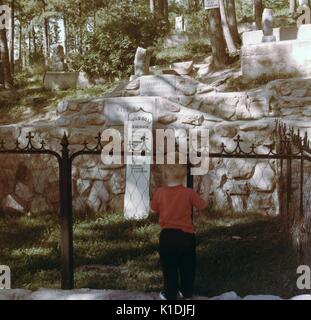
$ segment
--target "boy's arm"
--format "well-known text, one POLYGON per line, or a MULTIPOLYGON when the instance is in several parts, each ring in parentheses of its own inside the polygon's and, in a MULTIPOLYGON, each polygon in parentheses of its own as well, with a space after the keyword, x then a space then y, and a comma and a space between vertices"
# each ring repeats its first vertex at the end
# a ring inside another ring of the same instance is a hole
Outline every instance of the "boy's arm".
POLYGON ((154 214, 157 214, 157 211, 153 210, 151 206, 150 207, 150 212, 154 214))
POLYGON ((203 179, 202 184, 203 187, 202 194, 200 195, 195 192, 194 191, 193 204, 199 211, 199 213, 200 213, 208 207, 209 202, 209 198, 211 183, 211 179, 209 175, 205 175, 203 179))
POLYGON ((149 208, 151 213, 156 214, 159 212, 158 196, 158 192, 155 192, 152 199, 150 203, 150 208, 149 208))

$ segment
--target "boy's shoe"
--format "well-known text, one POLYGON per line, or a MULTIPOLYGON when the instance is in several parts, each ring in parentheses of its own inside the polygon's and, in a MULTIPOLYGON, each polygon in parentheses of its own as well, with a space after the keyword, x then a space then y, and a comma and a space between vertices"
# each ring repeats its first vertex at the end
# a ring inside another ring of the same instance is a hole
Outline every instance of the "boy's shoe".
POLYGON ((173 299, 168 299, 168 298, 165 293, 164 291, 161 291, 159 295, 160 299, 163 300, 170 300, 183 299, 183 294, 182 296, 181 292, 179 292, 177 293, 177 297, 176 297, 173 299))
POLYGON ((163 300, 168 300, 166 297, 165 293, 163 292, 165 291, 161 291, 159 295, 160 299, 163 300))
POLYGON ((177 299, 181 300, 185 298, 184 297, 183 295, 179 290, 177 294, 177 299))

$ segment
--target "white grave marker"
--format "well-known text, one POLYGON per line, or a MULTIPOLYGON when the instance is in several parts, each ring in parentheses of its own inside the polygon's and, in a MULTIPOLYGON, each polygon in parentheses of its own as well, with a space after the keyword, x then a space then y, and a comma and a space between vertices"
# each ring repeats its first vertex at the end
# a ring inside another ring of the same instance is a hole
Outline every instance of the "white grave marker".
POLYGON ((126 185, 124 209, 124 214, 126 219, 141 219, 147 217, 149 213, 150 195, 149 196, 150 173, 150 166, 152 159, 152 128, 153 118, 152 113, 146 112, 142 109, 139 109, 138 111, 130 113, 128 117, 128 124, 127 128, 128 136, 128 144, 127 156, 126 185), (146 152, 142 155, 142 151, 146 152))
POLYGON ((11 289, 11 271, 9 267, 4 265, 0 265, 0 289, 11 289))

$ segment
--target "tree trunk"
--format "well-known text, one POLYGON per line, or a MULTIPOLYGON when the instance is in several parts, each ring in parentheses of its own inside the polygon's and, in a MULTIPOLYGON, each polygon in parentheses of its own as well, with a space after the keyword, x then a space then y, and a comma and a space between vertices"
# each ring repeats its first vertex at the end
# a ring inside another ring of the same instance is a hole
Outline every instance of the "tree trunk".
POLYGON ((68 42, 67 27, 67 19, 65 13, 63 16, 64 32, 64 45, 65 55, 68 55, 68 42))
POLYGON ((48 18, 44 18, 44 34, 45 50, 46 59, 47 63, 50 56, 50 52, 49 35, 49 20, 48 18))
POLYGON ((226 9, 229 28, 233 39, 236 45, 239 45, 240 43, 240 37, 238 32, 238 28, 236 16, 235 0, 227 0, 227 4, 226 9))
POLYGON ((31 64, 31 57, 32 53, 31 42, 31 33, 29 30, 28 35, 28 63, 31 64))
POLYGON ((3 75, 4 83, 4 87, 8 89, 12 88, 13 84, 13 78, 12 78, 10 62, 9 55, 9 51, 6 33, 6 29, 0 29, 0 52, 2 64, 3 75))
POLYGON ((164 14, 164 0, 158 0, 158 11, 159 15, 163 16, 164 14))
POLYGON ((168 0, 164 0, 164 17, 167 22, 169 19, 168 4, 168 0))
POLYGON ((159 13, 164 19, 168 20, 168 0, 159 0, 159 4, 158 9, 159 13))
POLYGON ((155 0, 150 0, 150 13, 153 15, 155 12, 155 0))
POLYGON ((221 18, 223 32, 228 49, 230 54, 236 54, 237 50, 230 31, 228 23, 225 9, 224 0, 219 0, 219 7, 221 18))
POLYGON ((12 0, 11 3, 11 30, 10 53, 10 63, 12 77, 14 74, 14 56, 15 38, 15 0, 12 0))
POLYGON ((22 25, 20 21, 19 26, 19 59, 21 66, 22 69, 24 64, 23 61, 23 53, 22 49, 23 45, 23 38, 22 25))
POLYGON ((296 12, 296 0, 289 0, 289 10, 291 15, 294 15, 296 12))
POLYGON ((34 26, 32 26, 32 38, 33 44, 34 52, 35 56, 37 52, 36 35, 36 34, 34 26))
POLYGON ((215 68, 220 68, 224 66, 227 62, 228 60, 228 56, 226 52, 226 44, 223 33, 221 22, 221 18, 219 9, 211 9, 209 10, 208 11, 208 18, 209 34, 211 42, 213 58, 213 64, 215 68))
POLYGON ((83 29, 82 20, 82 6, 80 1, 79 3, 79 53, 82 54, 83 54, 83 31, 82 27, 83 29))
POLYGON ((262 0, 253 0, 254 10, 254 12, 256 27, 259 30, 263 29, 262 28, 262 21, 263 5, 262 0))

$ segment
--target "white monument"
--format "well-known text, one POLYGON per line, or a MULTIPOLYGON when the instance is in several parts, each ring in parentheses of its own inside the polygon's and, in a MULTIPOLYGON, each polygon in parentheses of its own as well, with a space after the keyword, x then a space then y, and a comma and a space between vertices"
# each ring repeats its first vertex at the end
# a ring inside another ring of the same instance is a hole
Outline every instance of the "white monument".
POLYGON ((186 21, 184 17, 182 16, 177 16, 175 19, 175 31, 178 32, 185 32, 186 30, 186 21))
POLYGON ((127 163, 126 178, 126 185, 124 205, 124 215, 126 219, 142 219, 148 216, 149 212, 150 196, 149 192, 150 176, 150 165, 152 161, 152 148, 153 144, 152 139, 152 129, 153 117, 151 112, 146 112, 142 108, 137 111, 130 113, 128 117, 127 131, 128 135, 127 140, 127 152, 126 159, 127 163))
POLYGON ((263 12, 262 17, 263 35, 262 42, 275 42, 276 40, 276 38, 273 34, 273 10, 271 9, 265 8, 263 12))

